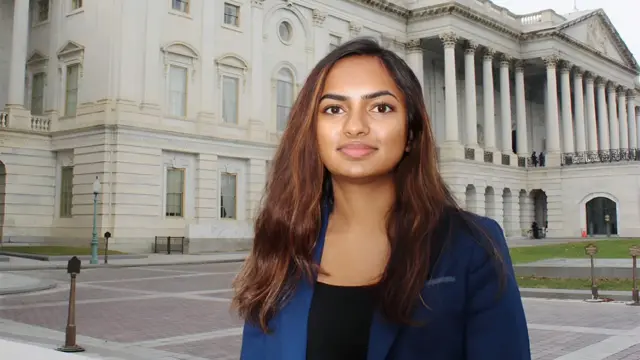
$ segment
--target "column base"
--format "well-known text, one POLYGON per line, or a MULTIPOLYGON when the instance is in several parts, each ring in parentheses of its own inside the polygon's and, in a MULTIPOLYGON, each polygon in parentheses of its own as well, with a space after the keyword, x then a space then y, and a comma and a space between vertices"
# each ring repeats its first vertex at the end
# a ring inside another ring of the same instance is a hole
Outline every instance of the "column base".
POLYGON ((561 152, 557 151, 559 152, 553 152, 545 153, 545 162, 544 167, 557 167, 561 166, 561 152))
POLYGON ((7 128, 25 130, 32 130, 31 121, 31 115, 30 110, 26 109, 21 105, 7 105, 4 110, 8 115, 8 121, 6 126, 7 128))
POLYGON ((439 147, 439 160, 442 161, 460 160, 464 159, 464 146, 458 142, 452 141, 443 143, 443 145, 439 147))

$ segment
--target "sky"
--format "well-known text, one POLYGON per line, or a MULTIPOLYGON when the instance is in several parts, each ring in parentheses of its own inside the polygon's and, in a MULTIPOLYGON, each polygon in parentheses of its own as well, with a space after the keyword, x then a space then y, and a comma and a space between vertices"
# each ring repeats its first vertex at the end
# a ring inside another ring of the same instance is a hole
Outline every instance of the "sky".
POLYGON ((491 0, 497 5, 505 7, 516 14, 521 14, 535 12, 547 9, 552 9, 561 15, 575 11, 574 2, 579 10, 594 10, 599 8, 603 9, 637 60, 640 62, 640 34, 638 34, 638 15, 640 12, 640 1, 638 0, 571 0, 491 0))

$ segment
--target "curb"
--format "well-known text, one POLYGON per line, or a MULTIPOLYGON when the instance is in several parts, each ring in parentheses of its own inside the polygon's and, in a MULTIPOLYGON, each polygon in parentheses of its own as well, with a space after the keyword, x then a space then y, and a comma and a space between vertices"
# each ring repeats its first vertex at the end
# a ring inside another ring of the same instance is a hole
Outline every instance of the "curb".
MULTIPOLYGON (((24 253, 0 251, 0 256, 15 257, 41 261, 65 261, 74 255, 44 255, 24 253)), ((148 258, 148 255, 138 254, 109 254, 107 258, 116 259, 144 259, 148 258)), ((79 259, 85 261, 89 261, 92 255, 75 255, 79 259)), ((98 258, 104 261, 104 255, 99 255, 98 258)))
MULTIPOLYGON (((57 287, 57 283, 51 280, 35 279, 38 281, 35 283, 30 285, 26 285, 10 287, 5 287, 7 288, 0 287, 0 295, 12 295, 19 294, 28 293, 47 290, 57 287)), ((19 276, 24 277, 25 276, 19 276)))
MULTIPOLYGON (((571 300, 589 300, 593 297, 590 290, 553 289, 537 288, 520 288, 520 293, 522 298, 535 298, 548 299, 571 300)), ((600 299, 605 299, 609 301, 633 301, 631 291, 599 291, 598 293, 600 299)))
MULTIPOLYGON (((238 256, 238 257, 223 259, 196 260, 192 261, 183 261, 179 262, 173 261, 165 261, 150 263, 113 264, 82 264, 81 269, 110 268, 123 268, 142 267, 165 266, 196 265, 224 263, 235 263, 242 262, 246 259, 246 255, 238 256)), ((44 265, 22 265, 8 266, 0 265, 0 272, 17 271, 51 270, 67 269, 67 264, 46 264, 44 265)))

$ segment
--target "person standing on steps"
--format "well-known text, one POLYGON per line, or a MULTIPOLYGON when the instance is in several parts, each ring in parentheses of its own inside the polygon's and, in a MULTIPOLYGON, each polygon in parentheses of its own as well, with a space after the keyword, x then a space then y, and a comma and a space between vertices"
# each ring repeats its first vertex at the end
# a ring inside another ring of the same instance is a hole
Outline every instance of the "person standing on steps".
POLYGON ((369 39, 355 39, 333 50, 311 71, 296 100, 272 164, 261 210, 255 222, 254 246, 234 283, 233 307, 244 320, 241 360, 486 360, 531 360, 529 338, 524 311, 503 231, 496 221, 461 210, 438 171, 435 140, 418 79, 403 59, 369 39))

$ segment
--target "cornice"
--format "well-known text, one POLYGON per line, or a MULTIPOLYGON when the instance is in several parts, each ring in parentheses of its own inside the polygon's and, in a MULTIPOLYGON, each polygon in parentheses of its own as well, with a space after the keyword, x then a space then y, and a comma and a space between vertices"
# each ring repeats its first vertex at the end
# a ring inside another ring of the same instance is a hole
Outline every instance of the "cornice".
POLYGON ((640 67, 615 28, 602 10, 597 10, 567 22, 558 27, 532 32, 524 32, 520 29, 509 26, 459 3, 453 2, 420 8, 413 10, 408 10, 400 5, 392 4, 387 0, 347 0, 354 2, 404 18, 408 23, 432 19, 448 15, 456 15, 472 21, 504 35, 514 40, 525 41, 554 38, 570 44, 588 52, 614 65, 619 68, 640 75, 640 67), (626 62, 631 65, 623 64, 600 52, 576 40, 564 33, 563 29, 594 16, 600 16, 613 40, 617 49, 621 51, 626 62))

